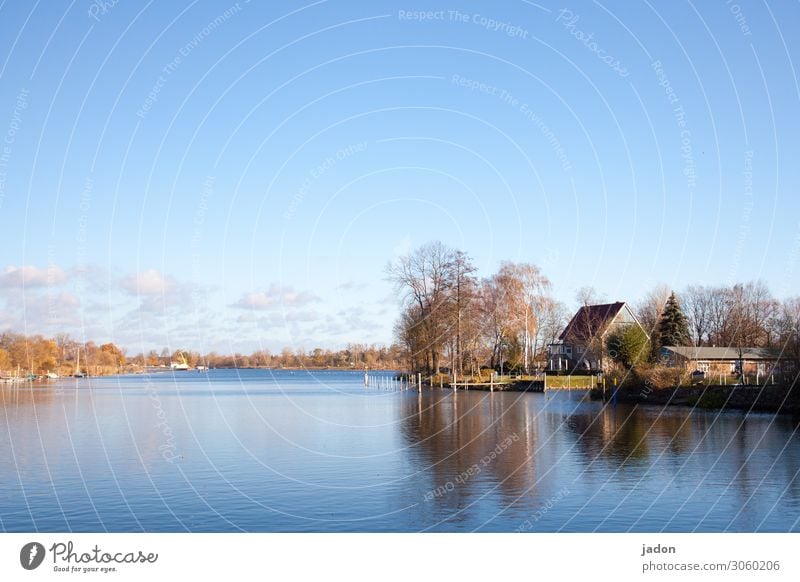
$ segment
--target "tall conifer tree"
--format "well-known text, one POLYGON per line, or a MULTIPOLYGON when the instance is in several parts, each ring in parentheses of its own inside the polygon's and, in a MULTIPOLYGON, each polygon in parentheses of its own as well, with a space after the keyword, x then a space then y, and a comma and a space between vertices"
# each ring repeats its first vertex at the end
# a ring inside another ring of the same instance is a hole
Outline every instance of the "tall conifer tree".
POLYGON ((690 337, 687 318, 686 318, 673 291, 668 299, 658 324, 658 342, 660 346, 676 346, 687 345, 690 341, 690 337))

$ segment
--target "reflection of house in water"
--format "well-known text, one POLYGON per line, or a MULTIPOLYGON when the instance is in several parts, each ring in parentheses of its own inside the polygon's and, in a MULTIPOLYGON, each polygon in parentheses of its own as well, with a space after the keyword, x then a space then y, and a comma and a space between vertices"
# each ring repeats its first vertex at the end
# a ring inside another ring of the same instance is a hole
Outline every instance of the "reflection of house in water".
POLYGON ((589 462, 604 458, 624 460, 630 458, 646 458, 649 452, 646 434, 649 426, 642 422, 642 417, 632 407, 622 406, 617 409, 607 406, 602 408, 569 415, 564 420, 564 425, 567 431, 575 436, 578 449, 583 452, 589 462))
POLYGON ((692 424, 686 421, 689 410, 671 410, 667 412, 655 409, 649 410, 630 405, 620 405, 619 407, 605 406, 599 409, 589 409, 581 413, 574 413, 565 418, 564 425, 569 433, 574 434, 578 446, 591 463, 601 458, 622 463, 648 460, 651 456, 662 457, 665 453, 672 457, 684 453, 688 443, 694 442, 703 435, 692 435, 692 424))
POLYGON ((609 334, 632 325, 638 326, 647 334, 626 302, 616 302, 609 304, 589 305, 583 306, 578 310, 556 341, 548 346, 548 368, 553 371, 570 370, 601 371, 609 364, 605 355, 606 350, 605 345, 609 334))

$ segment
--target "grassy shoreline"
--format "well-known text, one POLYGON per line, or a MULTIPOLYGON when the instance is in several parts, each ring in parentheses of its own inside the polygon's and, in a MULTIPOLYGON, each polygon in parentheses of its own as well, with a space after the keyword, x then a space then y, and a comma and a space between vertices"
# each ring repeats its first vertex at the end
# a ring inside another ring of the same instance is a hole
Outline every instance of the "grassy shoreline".
MULTIPOLYGON (((653 389, 646 386, 619 387, 616 391, 616 397, 618 401, 649 405, 670 406, 682 406, 707 410, 732 410, 766 412, 796 416, 800 416, 800 384, 796 379, 792 382, 777 384, 751 385, 726 385, 706 384, 691 386, 677 386, 653 389)), ((606 387, 605 396, 602 389, 595 388, 590 391, 591 398, 609 400, 614 397, 614 389, 606 387)))

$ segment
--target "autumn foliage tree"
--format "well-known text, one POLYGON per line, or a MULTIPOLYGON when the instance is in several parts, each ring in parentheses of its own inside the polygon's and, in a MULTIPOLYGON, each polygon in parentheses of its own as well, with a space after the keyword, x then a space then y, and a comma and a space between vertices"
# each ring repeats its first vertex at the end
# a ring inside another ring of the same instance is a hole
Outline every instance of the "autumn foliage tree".
POLYGON ((498 367, 505 363, 527 370, 534 358, 541 357, 548 337, 564 324, 564 307, 548 296, 550 283, 535 264, 503 262, 496 273, 478 281, 471 259, 465 253, 448 247, 439 242, 433 242, 416 249, 389 266, 387 270, 390 279, 395 285, 401 301, 401 314, 395 327, 396 338, 407 349, 409 368, 433 374, 440 369, 442 363, 461 374, 467 366, 472 374, 482 366, 498 367))

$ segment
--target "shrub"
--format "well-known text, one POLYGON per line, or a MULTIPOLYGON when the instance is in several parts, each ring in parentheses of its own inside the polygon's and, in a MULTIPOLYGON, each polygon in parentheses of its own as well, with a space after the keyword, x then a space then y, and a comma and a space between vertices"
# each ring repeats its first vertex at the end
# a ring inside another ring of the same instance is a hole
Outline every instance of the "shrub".
POLYGON ((607 344, 608 353, 611 359, 628 369, 644 362, 648 359, 651 350, 650 341, 646 333, 638 325, 629 325, 613 333, 608 337, 607 344))
POLYGON ((687 373, 683 370, 656 365, 640 364, 628 372, 623 378, 623 385, 639 388, 646 387, 657 390, 678 386, 688 383, 687 373))
POLYGON ((444 385, 445 384, 449 384, 452 378, 449 374, 439 373, 440 374, 435 374, 430 377, 429 380, 431 386, 439 386, 440 382, 444 385))

